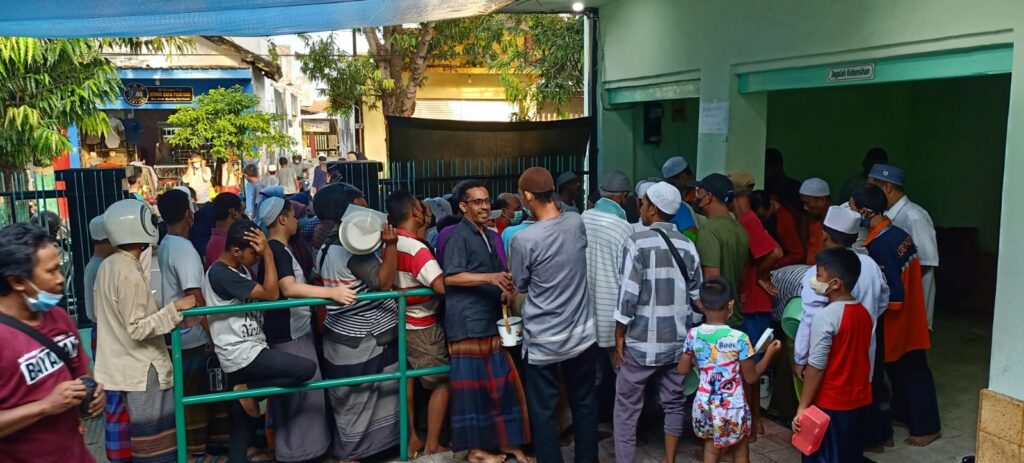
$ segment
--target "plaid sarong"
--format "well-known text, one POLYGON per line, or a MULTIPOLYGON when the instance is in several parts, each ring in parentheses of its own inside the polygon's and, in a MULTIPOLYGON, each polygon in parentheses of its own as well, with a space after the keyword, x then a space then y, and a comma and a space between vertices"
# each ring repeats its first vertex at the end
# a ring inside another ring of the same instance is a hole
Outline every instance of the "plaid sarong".
POLYGON ((473 449, 492 449, 528 444, 531 439, 525 396, 520 377, 510 354, 502 347, 498 335, 493 337, 468 339, 449 343, 451 371, 449 375, 451 392, 450 400, 453 451, 473 449))
POLYGON ((112 463, 124 463, 132 461, 130 422, 123 393, 114 391, 106 391, 105 424, 105 442, 107 459, 112 463))

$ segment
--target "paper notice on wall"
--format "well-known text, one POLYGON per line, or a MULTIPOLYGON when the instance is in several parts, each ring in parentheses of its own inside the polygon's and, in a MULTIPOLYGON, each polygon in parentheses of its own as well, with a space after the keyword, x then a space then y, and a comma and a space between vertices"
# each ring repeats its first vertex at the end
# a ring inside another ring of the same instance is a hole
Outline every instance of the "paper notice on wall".
POLYGON ((729 102, 712 101, 711 103, 700 103, 699 122, 698 133, 720 134, 724 134, 728 133, 729 117, 729 102))

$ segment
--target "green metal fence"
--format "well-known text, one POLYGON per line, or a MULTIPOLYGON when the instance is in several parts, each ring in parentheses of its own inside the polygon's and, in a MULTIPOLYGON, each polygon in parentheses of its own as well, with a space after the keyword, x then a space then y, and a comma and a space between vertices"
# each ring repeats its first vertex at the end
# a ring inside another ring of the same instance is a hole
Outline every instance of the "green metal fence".
MULTIPOLYGON (((312 381, 300 386, 287 388, 273 387, 212 393, 195 396, 184 396, 180 328, 172 331, 172 354, 174 382, 176 433, 179 463, 186 463, 188 456, 186 447, 185 420, 184 411, 186 406, 256 397, 261 397, 337 387, 347 387, 376 382, 399 381, 400 439, 400 457, 402 461, 408 461, 408 420, 407 399, 408 393, 406 379, 423 376, 448 373, 449 369, 447 365, 422 369, 407 370, 405 321, 406 315, 406 297, 435 295, 431 289, 415 289, 415 290, 368 293, 359 295, 357 300, 364 301, 398 299, 398 349, 399 371, 353 377, 312 381)), ((186 317, 191 317, 239 312, 287 309, 297 307, 336 304, 332 301, 321 299, 308 298, 191 309, 181 314, 186 317)))

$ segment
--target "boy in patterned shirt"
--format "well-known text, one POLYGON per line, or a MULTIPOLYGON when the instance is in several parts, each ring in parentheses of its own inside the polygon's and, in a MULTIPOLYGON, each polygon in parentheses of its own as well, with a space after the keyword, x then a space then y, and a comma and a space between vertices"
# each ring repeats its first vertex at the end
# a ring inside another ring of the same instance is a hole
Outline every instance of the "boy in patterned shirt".
POLYGON ((781 349, 781 342, 777 340, 769 344, 761 360, 755 364, 753 358, 755 353, 750 340, 743 332, 730 327, 727 322, 734 310, 735 297, 729 282, 721 277, 709 277, 700 286, 700 306, 707 320, 703 325, 691 329, 685 341, 678 367, 679 374, 688 374, 695 366, 700 372, 700 382, 693 406, 693 425, 696 435, 705 440, 704 453, 704 462, 718 462, 724 452, 734 453, 736 462, 749 462, 749 437, 751 429, 751 412, 745 397, 743 383, 755 384, 781 349))

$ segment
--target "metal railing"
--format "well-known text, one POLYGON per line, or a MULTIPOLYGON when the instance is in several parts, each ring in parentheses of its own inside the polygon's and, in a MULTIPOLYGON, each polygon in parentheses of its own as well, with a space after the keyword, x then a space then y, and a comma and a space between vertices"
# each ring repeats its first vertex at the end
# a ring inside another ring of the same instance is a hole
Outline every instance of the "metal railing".
MULTIPOLYGON (((417 289, 413 290, 378 292, 358 295, 358 301, 371 301, 397 298, 398 308, 398 371, 342 378, 311 381, 297 387, 269 387, 236 391, 217 392, 193 396, 184 396, 181 338, 180 327, 171 332, 174 385, 176 435, 179 463, 187 462, 185 406, 234 400, 245 398, 262 397, 338 387, 346 387, 385 381, 399 381, 399 427, 400 457, 402 461, 408 461, 408 440, 409 428, 407 403, 408 391, 407 378, 449 373, 449 365, 413 370, 407 369, 405 324, 406 314, 406 298, 413 296, 427 296, 436 295, 431 289, 417 289)), ((325 299, 306 298, 277 301, 198 308, 182 312, 183 317, 191 317, 239 312, 275 310, 297 307, 337 304, 325 299)))

